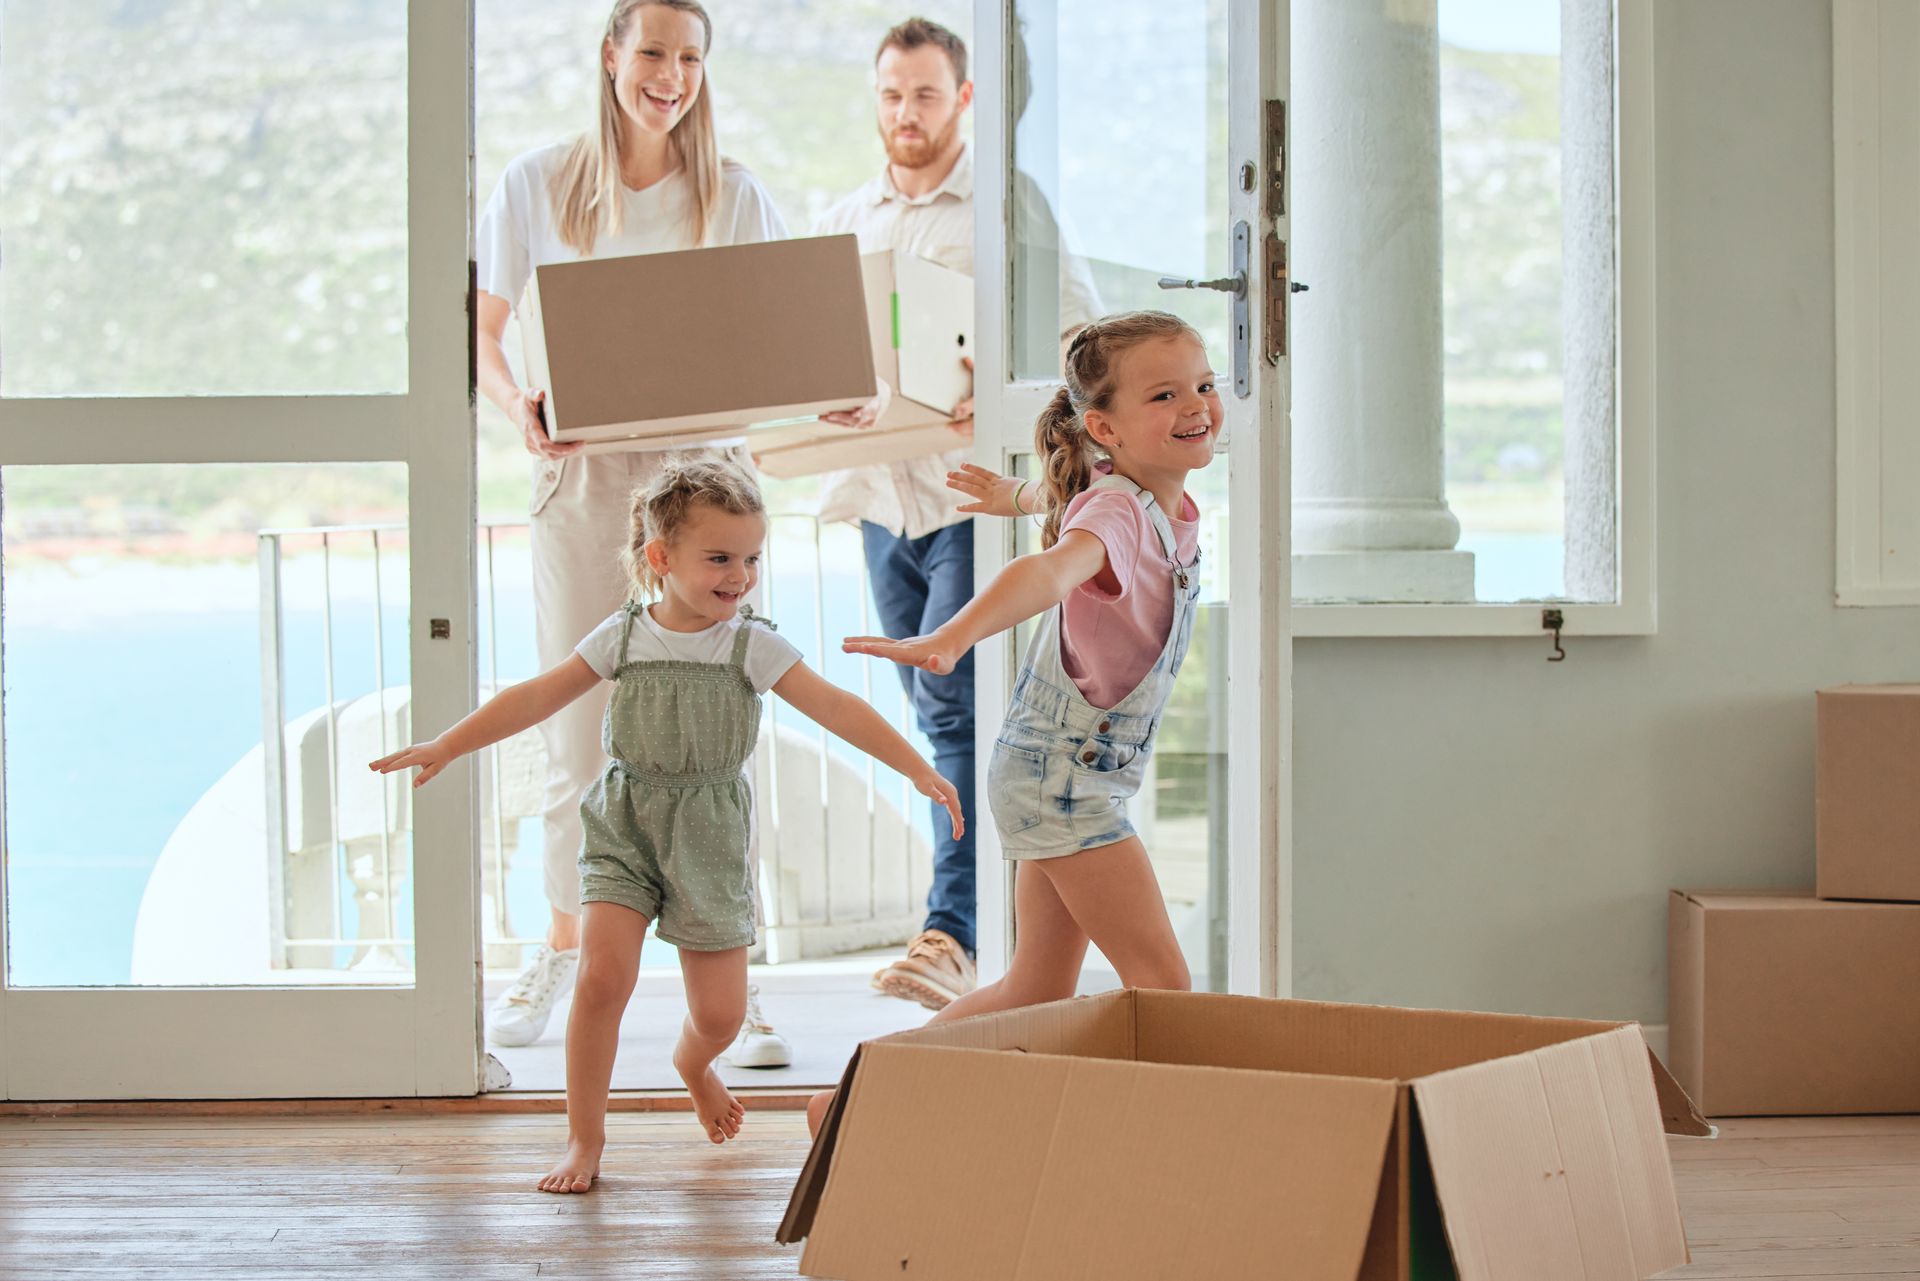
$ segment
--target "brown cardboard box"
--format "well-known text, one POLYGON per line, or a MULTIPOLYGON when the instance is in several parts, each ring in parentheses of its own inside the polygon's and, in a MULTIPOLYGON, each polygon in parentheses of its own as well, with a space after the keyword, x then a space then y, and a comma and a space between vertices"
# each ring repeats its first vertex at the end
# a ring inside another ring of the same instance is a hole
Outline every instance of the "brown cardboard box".
POLYGON ((527 385, 545 388, 548 429, 554 440, 587 443, 589 448, 660 449, 744 436, 749 425, 856 407, 873 398, 876 386, 855 237, 843 235, 554 264, 535 269, 522 311, 527 385))
POLYGON ((1816 819, 1817 893, 1822 898, 1920 902, 1920 684, 1843 685, 1819 691, 1816 697, 1816 819))
POLYGON ((1920 905, 1820 901, 1802 891, 1675 891, 1669 903, 1670 1060, 1676 1078, 1709 1116, 1920 1112, 1920 905))
POLYGON ((972 355, 973 278, 903 251, 887 250, 862 255, 861 266, 874 368, 893 393, 879 420, 865 430, 820 422, 782 425, 756 435, 751 442, 759 468, 769 475, 789 477, 937 454, 959 447, 966 441, 947 427, 953 407, 971 393, 971 378, 961 360, 972 355))
POLYGON ((850 1281, 1097 1277, 1110 1281, 1273 1276, 1341 1280, 1641 1278, 1688 1260, 1662 1129, 1704 1135, 1707 1126, 1647 1049, 1637 1025, 1131 990, 937 1025, 865 1044, 857 1051, 797 1185, 777 1239, 805 1243, 801 1274, 850 1281))

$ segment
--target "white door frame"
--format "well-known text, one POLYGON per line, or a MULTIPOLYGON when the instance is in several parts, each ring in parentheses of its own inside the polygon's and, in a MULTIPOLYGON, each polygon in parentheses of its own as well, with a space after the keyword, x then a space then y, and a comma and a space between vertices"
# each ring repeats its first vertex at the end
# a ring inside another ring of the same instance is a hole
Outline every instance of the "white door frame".
MULTIPOLYGON (((1233 717, 1228 729, 1230 811, 1228 988, 1234 992, 1286 996, 1292 986, 1290 448, 1288 359, 1263 360, 1259 330, 1269 294, 1258 247, 1270 231, 1288 240, 1286 170, 1282 167, 1283 200, 1267 208, 1266 103, 1287 98, 1289 0, 1229 0, 1229 169, 1217 179, 1231 188, 1227 218, 1253 227, 1256 270, 1249 272, 1250 313, 1254 318, 1251 395, 1238 400, 1228 385, 1230 542, 1230 702, 1259 714, 1233 717), (1238 180, 1243 164, 1256 166, 1250 191, 1238 180)), ((989 87, 976 98, 976 462, 1004 472, 1015 454, 1031 452, 1031 427, 1055 384, 1010 379, 1010 237, 1007 33, 1012 30, 1013 0, 975 0, 975 82, 989 87)), ((1009 912, 1011 877, 989 816, 977 814, 977 945, 983 982, 1003 973, 1010 953, 1009 912)), ((1009 636, 977 647, 975 673, 978 707, 976 776, 983 781, 1018 659, 1009 636)), ((974 521, 977 574, 982 583, 1012 557, 1015 531, 1010 523, 983 519, 974 521)))
MULTIPOLYGON (((408 0, 408 391, 397 395, 49 399, 0 399, 0 464, 114 464, 228 462, 403 462, 408 465, 411 536, 410 619, 413 723, 422 730, 449 725, 472 707, 476 696, 475 593, 475 449, 469 315, 472 208, 472 0, 408 0), (451 639, 429 640, 428 619, 450 620, 451 639)), ((443 779, 414 800, 415 978, 412 987, 8 989, 0 965, 0 1099, 468 1095, 479 1087, 479 919, 475 777, 468 759, 448 768, 443 779)), ((0 896, 0 950, 5 947, 5 903, 0 896)))

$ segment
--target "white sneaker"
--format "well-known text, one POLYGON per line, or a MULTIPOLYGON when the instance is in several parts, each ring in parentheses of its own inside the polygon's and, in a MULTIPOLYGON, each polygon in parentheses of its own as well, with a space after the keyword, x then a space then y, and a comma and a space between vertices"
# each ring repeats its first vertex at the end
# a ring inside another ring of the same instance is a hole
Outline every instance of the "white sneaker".
POLYGON ((749 985, 747 1011, 737 1041, 720 1057, 727 1063, 738 1068, 777 1068, 791 1066, 792 1054, 790 1044, 773 1029, 760 1009, 758 985, 749 985))
POLYGON ((515 1047, 527 1045, 537 1041, 545 1030, 555 1004, 559 997, 572 991, 578 967, 580 954, 578 948, 558 952, 543 943, 537 948, 532 961, 492 1008, 488 1024, 489 1039, 497 1045, 515 1047))

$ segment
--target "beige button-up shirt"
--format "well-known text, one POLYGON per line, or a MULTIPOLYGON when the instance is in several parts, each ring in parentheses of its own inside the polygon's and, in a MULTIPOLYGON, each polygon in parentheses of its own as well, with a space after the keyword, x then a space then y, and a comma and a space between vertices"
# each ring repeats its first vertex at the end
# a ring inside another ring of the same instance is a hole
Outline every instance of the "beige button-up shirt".
MULTIPOLYGON (((968 143, 942 184, 924 196, 908 197, 896 188, 887 169, 828 209, 814 226, 815 235, 855 234, 862 253, 890 249, 904 250, 970 276, 974 275, 974 171, 971 147, 968 143)), ((897 534, 917 538, 968 519, 954 509, 963 498, 946 486, 945 475, 970 457, 972 448, 956 437, 956 447, 942 454, 833 472, 823 478, 819 515, 826 521, 874 522, 897 534)), ((1061 289, 1063 320, 1072 324, 1100 315, 1099 300, 1082 259, 1062 254, 1061 289)), ((1024 193, 1043 211, 1046 205, 1036 192, 1024 193)))

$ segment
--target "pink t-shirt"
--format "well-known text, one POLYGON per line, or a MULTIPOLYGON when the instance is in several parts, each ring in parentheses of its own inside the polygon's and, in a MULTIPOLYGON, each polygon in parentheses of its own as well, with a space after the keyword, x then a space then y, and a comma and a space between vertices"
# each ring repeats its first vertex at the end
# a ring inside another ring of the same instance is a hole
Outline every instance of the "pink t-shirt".
MULTIPOLYGON (((1107 568, 1077 588, 1063 603, 1061 658, 1064 670, 1092 706, 1105 710, 1117 705, 1148 675, 1166 644, 1173 617, 1173 581, 1163 548, 1140 497, 1117 488, 1084 491, 1069 503, 1061 531, 1084 530, 1099 538, 1107 552, 1107 568)), ((1197 551, 1199 513, 1191 496, 1185 496, 1179 517, 1170 519, 1180 564, 1190 564, 1197 551)))

